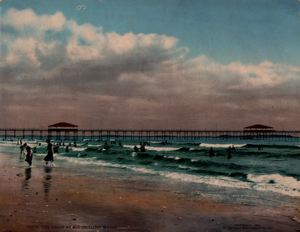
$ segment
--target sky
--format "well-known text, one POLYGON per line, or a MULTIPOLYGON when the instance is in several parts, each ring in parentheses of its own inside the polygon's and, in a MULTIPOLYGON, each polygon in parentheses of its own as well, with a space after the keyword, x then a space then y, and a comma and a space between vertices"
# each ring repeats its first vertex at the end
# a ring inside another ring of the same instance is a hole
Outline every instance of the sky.
POLYGON ((240 129, 249 125, 258 123, 273 126, 278 129, 300 129, 300 0, 123 0, 1 0, 0 59, 0 127, 32 128, 44 128, 51 124, 62 121, 78 124, 80 128, 135 128, 194 129, 240 129))

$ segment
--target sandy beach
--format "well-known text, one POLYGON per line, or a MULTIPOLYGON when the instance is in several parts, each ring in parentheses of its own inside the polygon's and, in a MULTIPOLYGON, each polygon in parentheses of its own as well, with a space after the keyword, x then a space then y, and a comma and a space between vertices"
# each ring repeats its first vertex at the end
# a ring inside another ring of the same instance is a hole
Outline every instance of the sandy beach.
POLYGON ((49 168, 36 161, 32 168, 27 168, 24 162, 18 161, 18 157, 11 154, 0 154, 0 225, 1 231, 104 231, 300 231, 300 224, 296 221, 300 219, 299 202, 295 200, 295 207, 271 206, 224 203, 199 195, 191 195, 189 188, 171 180, 162 179, 146 180, 142 178, 131 178, 127 176, 120 176, 111 169, 107 168, 98 168, 99 175, 85 174, 75 167, 70 168, 64 167, 57 163, 57 167, 49 168))

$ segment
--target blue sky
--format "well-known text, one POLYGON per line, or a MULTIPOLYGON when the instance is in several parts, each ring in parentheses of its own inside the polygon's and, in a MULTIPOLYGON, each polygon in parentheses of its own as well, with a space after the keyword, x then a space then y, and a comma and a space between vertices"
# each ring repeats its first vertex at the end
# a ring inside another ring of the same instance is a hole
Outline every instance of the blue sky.
POLYGON ((67 121, 88 128, 177 128, 201 129, 208 128, 239 129, 252 124, 264 124, 280 128, 299 129, 300 101, 300 1, 295 0, 86 0, 5 0, 1 2, 0 111, 0 127, 41 127, 61 121, 67 121))
POLYGON ((222 63, 228 63, 234 61, 240 61, 246 63, 258 63, 265 60, 269 60, 273 62, 300 65, 300 2, 296 0, 183 0, 108 0, 67 0, 63 1, 57 0, 48 1, 34 0, 8 0, 4 2, 2 12, 11 7, 18 9, 32 8, 37 14, 52 14, 59 10, 69 19, 74 19, 79 23, 90 23, 97 26, 101 26, 107 32, 114 31, 121 34, 126 32, 141 33, 153 33, 164 34, 178 38, 180 45, 188 48, 191 57, 203 54, 222 63))

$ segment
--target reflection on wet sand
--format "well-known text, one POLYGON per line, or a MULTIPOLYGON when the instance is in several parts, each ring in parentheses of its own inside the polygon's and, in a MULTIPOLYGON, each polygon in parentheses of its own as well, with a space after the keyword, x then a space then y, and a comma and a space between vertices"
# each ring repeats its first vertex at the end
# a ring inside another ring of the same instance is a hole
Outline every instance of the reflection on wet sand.
POLYGON ((46 201, 48 201, 50 189, 51 189, 52 178, 51 174, 52 170, 52 167, 47 166, 43 168, 45 169, 44 170, 45 174, 43 182, 44 192, 44 196, 46 201))
POLYGON ((31 167, 27 167, 26 169, 25 167, 25 178, 22 183, 22 189, 23 191, 29 189, 29 185, 30 181, 29 181, 31 178, 31 171, 32 171, 31 167))

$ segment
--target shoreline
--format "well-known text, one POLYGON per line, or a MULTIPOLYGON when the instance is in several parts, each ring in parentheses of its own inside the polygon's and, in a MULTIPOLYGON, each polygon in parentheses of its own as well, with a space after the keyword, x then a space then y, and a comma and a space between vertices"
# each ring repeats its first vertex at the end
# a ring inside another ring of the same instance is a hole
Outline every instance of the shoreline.
POLYGON ((187 193, 189 189, 182 191, 176 188, 176 184, 167 184, 166 180, 156 181, 126 177, 119 178, 117 174, 109 175, 110 168, 99 169, 99 176, 84 175, 78 171, 66 167, 48 168, 38 165, 28 169, 21 163, 14 164, 12 155, 0 154, 0 181, 1 185, 0 192, 0 213, 1 231, 121 231, 250 231, 297 231, 300 223, 296 221, 300 218, 299 203, 295 208, 275 207, 259 205, 246 205, 230 203, 222 203, 208 197, 198 196, 192 196, 187 193))

